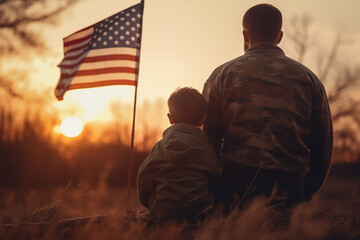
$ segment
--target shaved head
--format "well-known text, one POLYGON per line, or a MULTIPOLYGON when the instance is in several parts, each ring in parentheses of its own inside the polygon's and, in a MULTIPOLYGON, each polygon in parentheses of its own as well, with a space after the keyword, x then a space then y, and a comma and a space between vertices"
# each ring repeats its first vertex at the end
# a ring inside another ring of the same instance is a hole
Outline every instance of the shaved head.
POLYGON ((276 42, 281 34, 282 22, 282 15, 280 11, 275 7, 269 4, 260 4, 252 7, 244 14, 243 21, 243 29, 247 32, 250 42, 276 42))

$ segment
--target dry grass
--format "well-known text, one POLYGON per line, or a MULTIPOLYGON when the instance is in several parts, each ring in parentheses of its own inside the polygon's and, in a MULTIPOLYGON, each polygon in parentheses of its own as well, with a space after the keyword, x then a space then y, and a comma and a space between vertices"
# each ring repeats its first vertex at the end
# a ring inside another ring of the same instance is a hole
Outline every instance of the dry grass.
MULTIPOLYGON (((51 201, 33 208, 39 200, 36 193, 30 192, 22 203, 17 203, 14 194, 8 194, 1 211, 1 218, 0 239, 7 239, 151 239, 201 239, 205 240, 220 239, 301 239, 359 239, 360 235, 359 204, 359 197, 355 193, 353 198, 342 204, 324 200, 320 197, 316 197, 310 202, 298 206, 294 212, 288 225, 280 227, 273 227, 276 216, 272 211, 264 206, 264 202, 260 199, 255 201, 243 212, 236 211, 226 217, 215 217, 207 219, 204 223, 197 226, 166 224, 151 227, 134 213, 130 214, 125 214, 126 196, 124 191, 112 191, 101 185, 96 189, 89 189, 86 185, 75 189, 65 189, 56 191, 51 194, 51 201), (78 217, 94 215, 88 218, 80 218, 78 217)), ((140 205, 134 201, 131 209, 141 209, 140 205)))

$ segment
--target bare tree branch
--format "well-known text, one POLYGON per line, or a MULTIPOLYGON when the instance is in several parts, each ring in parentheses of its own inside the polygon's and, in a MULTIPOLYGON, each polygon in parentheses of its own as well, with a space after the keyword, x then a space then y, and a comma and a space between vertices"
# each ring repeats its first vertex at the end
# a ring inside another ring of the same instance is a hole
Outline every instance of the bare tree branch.
POLYGON ((9 95, 13 97, 22 99, 22 96, 15 91, 13 85, 0 76, 0 89, 2 89, 6 91, 9 95))
POLYGON ((346 90, 347 90, 354 87, 360 80, 360 74, 359 70, 354 70, 356 71, 352 72, 347 68, 346 70, 345 68, 345 74, 338 75, 338 76, 335 80, 335 86, 331 92, 330 92, 328 97, 330 103, 333 103, 339 100, 344 93, 345 95, 346 90))
POLYGON ((330 71, 333 66, 339 47, 341 44, 342 43, 339 34, 335 41, 329 54, 328 57, 325 58, 325 65, 320 72, 319 78, 325 83, 326 82, 330 71))
POLYGON ((29 26, 35 23, 47 24, 52 23, 56 23, 54 20, 62 13, 78 1, 79 0, 65 0, 61 1, 41 0, 2 0, 0 3, 0 32, 8 31, 12 34, 13 41, 1 41, 4 34, 0 35, 0 52, 11 53, 17 53, 19 49, 23 49, 23 45, 35 48, 43 47, 41 39, 29 26))
POLYGON ((293 18, 291 21, 291 27, 292 31, 286 32, 288 37, 295 45, 296 50, 298 51, 298 55, 297 59, 299 62, 303 62, 304 58, 305 55, 308 49, 308 39, 309 41, 308 34, 308 30, 309 26, 312 21, 311 18, 306 15, 304 15, 301 19, 297 18, 293 18))
MULTIPOLYGON (((65 0, 61 1, 43 0, 0 0, 0 62, 4 61, 5 62, 9 54, 14 57, 21 56, 22 58, 28 54, 27 50, 42 50, 46 47, 43 40, 39 34, 32 26, 34 23, 41 24, 55 24, 57 19, 65 10, 80 0, 65 0)), ((4 74, 5 70, 0 66, 0 71, 4 72, 0 77, 0 89, 4 90, 11 96, 17 98, 23 97, 23 95, 16 91, 13 83, 19 79, 12 79, 10 74, 4 74)))
MULTIPOLYGON (((346 155, 348 159, 358 160, 360 153, 356 146, 360 145, 360 139, 357 134, 360 130, 360 97, 354 93, 359 90, 360 80, 360 67, 359 65, 354 68, 344 65, 337 64, 339 56, 340 48, 344 43, 343 39, 338 34, 329 51, 318 54, 319 78, 327 87, 328 93, 328 97, 332 111, 332 117, 334 126, 335 146, 335 155, 342 158, 346 155)), ((286 33, 295 46, 299 61, 303 62, 306 54, 309 52, 309 25, 311 21, 308 17, 294 18, 291 23, 293 27, 286 33)))

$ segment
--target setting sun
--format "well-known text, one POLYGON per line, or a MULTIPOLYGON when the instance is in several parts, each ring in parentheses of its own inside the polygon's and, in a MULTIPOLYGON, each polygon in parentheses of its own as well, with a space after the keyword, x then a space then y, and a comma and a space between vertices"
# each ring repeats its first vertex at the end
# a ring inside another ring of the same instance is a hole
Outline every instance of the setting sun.
POLYGON ((65 118, 62 122, 60 127, 61 133, 67 137, 74 137, 78 136, 81 132, 83 128, 83 125, 80 119, 76 117, 72 116, 65 118))

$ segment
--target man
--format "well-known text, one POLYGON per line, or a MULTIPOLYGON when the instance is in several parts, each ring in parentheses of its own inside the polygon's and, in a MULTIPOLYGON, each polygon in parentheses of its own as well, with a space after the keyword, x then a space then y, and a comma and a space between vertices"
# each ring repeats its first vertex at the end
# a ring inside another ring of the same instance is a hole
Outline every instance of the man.
POLYGON ((245 54, 218 67, 204 84, 203 94, 207 102, 207 110, 204 125, 204 130, 222 163, 224 181, 232 193, 237 193, 242 200, 249 200, 256 196, 263 195, 270 197, 270 205, 284 204, 288 207, 305 200, 310 200, 312 196, 322 185, 328 173, 331 161, 333 140, 332 131, 332 123, 328 101, 323 85, 314 73, 304 66, 286 56, 278 46, 283 36, 281 11, 269 4, 260 4, 248 9, 243 18, 243 33, 245 54))

